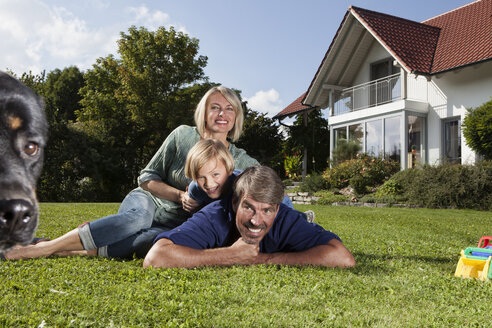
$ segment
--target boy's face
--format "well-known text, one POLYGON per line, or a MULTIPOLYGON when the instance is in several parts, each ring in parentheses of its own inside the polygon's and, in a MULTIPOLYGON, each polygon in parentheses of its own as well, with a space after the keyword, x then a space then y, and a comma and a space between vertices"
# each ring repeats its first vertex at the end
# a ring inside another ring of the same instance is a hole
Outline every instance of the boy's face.
POLYGON ((201 189, 206 192, 209 197, 213 199, 218 199, 221 195, 224 189, 227 179, 232 172, 228 172, 224 164, 221 160, 213 159, 205 164, 202 168, 198 170, 197 181, 198 184, 201 189))

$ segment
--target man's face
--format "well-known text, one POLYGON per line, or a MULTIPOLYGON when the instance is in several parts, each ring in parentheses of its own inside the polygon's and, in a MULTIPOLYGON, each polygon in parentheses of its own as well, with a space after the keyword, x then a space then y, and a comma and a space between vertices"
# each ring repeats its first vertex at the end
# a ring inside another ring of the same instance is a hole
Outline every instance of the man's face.
POLYGON ((255 200, 247 195, 244 195, 240 200, 236 210, 236 226, 244 241, 251 244, 258 244, 269 231, 273 223, 279 209, 279 205, 259 202, 255 200))

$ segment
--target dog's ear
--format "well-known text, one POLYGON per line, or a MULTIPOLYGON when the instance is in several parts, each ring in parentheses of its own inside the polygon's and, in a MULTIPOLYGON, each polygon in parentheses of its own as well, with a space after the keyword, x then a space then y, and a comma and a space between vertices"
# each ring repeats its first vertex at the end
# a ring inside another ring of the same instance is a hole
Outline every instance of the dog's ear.
POLYGON ((45 145, 48 133, 48 125, 45 113, 45 105, 43 99, 36 94, 33 90, 29 88, 13 77, 6 73, 0 71, 0 109, 3 113, 4 119, 11 129, 16 130, 24 128, 29 130, 28 134, 38 137, 42 147, 46 146, 45 145))

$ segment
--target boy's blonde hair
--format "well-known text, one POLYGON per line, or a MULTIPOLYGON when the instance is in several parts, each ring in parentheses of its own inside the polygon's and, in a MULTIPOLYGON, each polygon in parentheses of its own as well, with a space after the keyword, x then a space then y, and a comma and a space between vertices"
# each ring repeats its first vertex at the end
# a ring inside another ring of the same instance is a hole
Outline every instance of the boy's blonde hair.
POLYGON ((213 159, 221 160, 230 175, 234 169, 234 159, 228 150, 222 142, 215 139, 205 139, 198 142, 191 148, 187 156, 185 167, 185 175, 195 181, 197 180, 199 170, 208 162, 213 159))
POLYGON ((226 87, 222 86, 215 86, 208 90, 205 94, 201 99, 196 108, 194 116, 195 124, 200 135, 203 137, 205 132, 207 103, 210 96, 216 92, 218 92, 223 95, 226 100, 231 104, 234 109, 235 113, 235 123, 232 129, 228 132, 228 137, 234 142, 238 140, 242 132, 244 119, 244 116, 242 107, 241 102, 237 94, 232 90, 226 87))

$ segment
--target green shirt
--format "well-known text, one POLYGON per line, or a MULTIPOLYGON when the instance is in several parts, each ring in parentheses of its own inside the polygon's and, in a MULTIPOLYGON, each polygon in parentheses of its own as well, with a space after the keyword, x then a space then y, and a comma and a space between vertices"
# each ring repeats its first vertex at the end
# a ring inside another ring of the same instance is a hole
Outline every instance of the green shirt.
MULTIPOLYGON (((160 180, 173 187, 184 191, 191 181, 185 175, 184 171, 187 154, 192 147, 201 139, 196 127, 181 125, 169 134, 167 138, 148 164, 140 173, 138 180, 139 185, 146 181, 153 180, 160 180)), ((156 211, 154 215, 154 220, 165 227, 172 228, 176 227, 183 223, 191 214, 182 209, 182 204, 174 202, 157 197, 149 192, 144 191, 146 193, 150 196, 156 205, 156 211)), ((235 168, 243 170, 248 167, 259 164, 258 161, 252 158, 243 150, 230 143, 229 150, 235 162, 235 168)), ((143 191, 140 186, 138 190, 143 191)))

